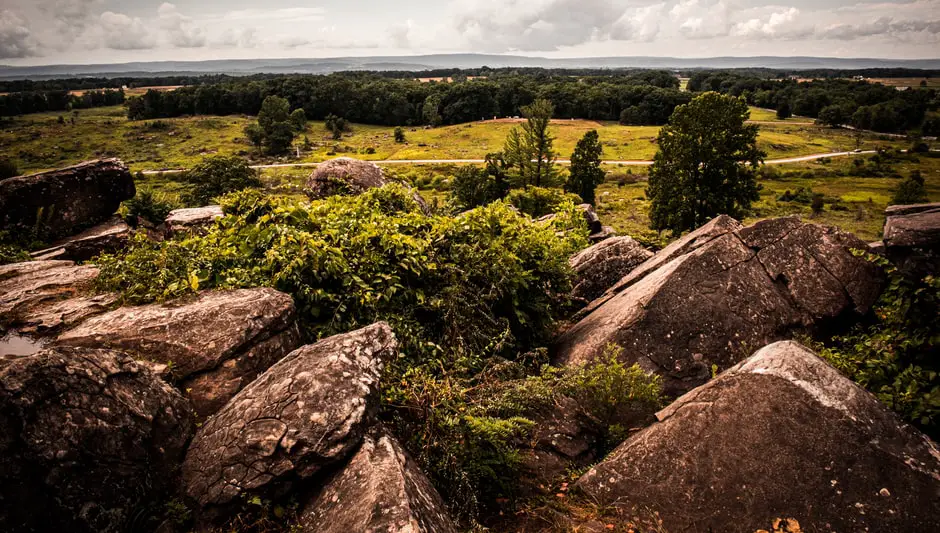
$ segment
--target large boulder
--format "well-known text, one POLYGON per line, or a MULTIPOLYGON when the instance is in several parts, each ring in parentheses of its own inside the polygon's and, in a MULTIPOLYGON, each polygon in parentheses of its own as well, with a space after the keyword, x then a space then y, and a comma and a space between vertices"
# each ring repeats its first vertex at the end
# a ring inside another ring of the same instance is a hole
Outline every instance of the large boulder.
POLYGON ((318 493, 302 510, 299 522, 302 532, 318 533, 389 532, 434 533, 456 533, 457 529, 448 515, 443 500, 420 469, 394 437, 378 426, 366 436, 358 450, 349 461, 318 493))
POLYGON ((853 249, 867 249, 867 244, 838 229, 802 223, 797 217, 766 220, 749 227, 721 234, 664 264, 657 254, 617 283, 622 292, 604 294, 599 304, 592 303, 585 317, 561 335, 554 348, 554 361, 559 364, 586 363, 601 355, 610 343, 622 347, 622 359, 662 375, 666 393, 682 393, 709 380, 713 366, 722 371, 736 363, 754 348, 785 337, 797 331, 812 331, 844 316, 865 313, 879 296, 882 277, 877 267, 852 253, 853 249), (659 265, 654 271, 647 263, 659 265))
POLYGON ((39 226, 51 239, 73 235, 77 230, 103 222, 116 212, 122 201, 132 198, 136 193, 133 177, 126 166, 118 159, 106 159, 86 162, 70 167, 52 171, 7 179, 0 182, 0 229, 31 229, 39 226))
POLYGON ((899 266, 903 272, 921 276, 937 272, 940 268, 940 203, 899 206, 892 206, 886 209, 885 213, 887 217, 883 233, 884 252, 890 260, 899 266))
POLYGON ((74 236, 55 242, 50 247, 31 253, 34 260, 63 260, 86 261, 102 253, 112 253, 125 247, 131 235, 131 228, 119 217, 112 217, 110 220, 95 226, 74 236))
POLYGON ((170 212, 164 222, 164 229, 166 236, 171 237, 175 235, 202 234, 214 223, 216 219, 221 218, 224 214, 221 206, 215 205, 202 207, 177 209, 170 212))
POLYGON ((178 467, 195 427, 190 408, 182 396, 126 355, 111 351, 79 348, 50 348, 28 357, 0 363, 0 531, 73 531, 116 532, 147 528, 140 517, 162 512, 165 491, 174 488, 178 467))
POLYGON ((132 307, 123 307, 89 319, 59 336, 57 341, 60 345, 110 348, 128 353, 142 360, 168 365, 172 377, 186 393, 200 417, 205 417, 217 411, 234 395, 261 373, 302 343, 291 296, 268 288, 222 291, 204 291, 194 296, 166 303, 132 307))
POLYGON ((589 247, 576 254, 569 259, 569 264, 576 274, 572 296, 590 302, 601 296, 604 292, 636 267, 654 255, 629 236, 611 238, 589 247))
POLYGON ((296 350, 274 365, 238 394, 198 430, 183 464, 183 487, 186 495, 211 514, 224 514, 227 506, 246 496, 276 497, 294 488, 296 484, 343 460, 358 446, 366 432, 374 423, 380 402, 379 378, 385 361, 394 356, 398 344, 388 324, 380 322, 359 330, 334 336, 296 350))
POLYGON ((786 341, 767 346, 742 363, 682 397, 657 415, 659 422, 632 436, 576 483, 594 502, 644 514, 657 513, 665 530, 746 533, 768 528, 777 519, 789 519, 791 525, 799 524, 803 531, 870 531, 887 532, 940 531, 940 451, 927 437, 906 425, 876 399, 798 343, 786 341))
MULTIPOLYGON (((341 157, 324 162, 318 165, 306 182, 304 189, 307 196, 313 200, 320 199, 335 195, 358 195, 371 188, 382 187, 393 182, 384 175, 383 170, 376 164, 356 159, 341 157)), ((415 191, 413 195, 416 201, 426 213, 428 208, 422 197, 415 191)))
POLYGON ((116 300, 116 296, 109 294, 92 295, 92 285, 99 272, 95 266, 77 266, 71 261, 31 261, 0 266, 0 333, 7 330, 35 336, 49 336, 64 328, 77 324, 91 316, 106 312, 116 300))

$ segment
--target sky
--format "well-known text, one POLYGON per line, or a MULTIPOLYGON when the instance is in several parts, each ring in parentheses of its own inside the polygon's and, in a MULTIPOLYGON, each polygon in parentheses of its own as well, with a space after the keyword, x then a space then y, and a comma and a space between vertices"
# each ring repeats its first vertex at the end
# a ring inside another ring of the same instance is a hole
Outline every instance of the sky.
POLYGON ((141 0, 0 0, 0 64, 17 65, 251 58, 368 56, 468 52, 556 57, 635 56, 690 57, 774 55, 910 59, 940 57, 940 0, 891 1, 821 0, 649 0, 340 0, 176 0, 172 2, 141 0))

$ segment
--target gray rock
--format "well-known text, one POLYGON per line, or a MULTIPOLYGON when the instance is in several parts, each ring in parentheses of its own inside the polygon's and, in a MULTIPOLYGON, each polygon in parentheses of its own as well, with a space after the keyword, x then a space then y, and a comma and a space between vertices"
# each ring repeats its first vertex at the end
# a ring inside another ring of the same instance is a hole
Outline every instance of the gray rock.
POLYGON ((204 291, 195 296, 166 303, 122 308, 88 319, 78 326, 60 335, 57 342, 62 345, 109 348, 126 352, 139 359, 169 365, 173 377, 186 393, 200 417, 205 417, 217 411, 234 395, 261 373, 301 344, 301 340, 291 296, 268 288, 256 288, 225 291, 204 291))
POLYGON ((246 387, 198 430, 185 459, 182 480, 185 494, 209 512, 224 513, 226 506, 245 496, 259 495, 267 497, 282 495, 302 481, 343 460, 358 446, 369 427, 373 425, 380 402, 379 378, 385 360, 394 356, 397 346, 394 335, 386 323, 381 322, 359 330, 331 337, 292 352, 246 387))
POLYGON ((214 223, 216 219, 221 218, 224 214, 221 206, 215 205, 202 207, 177 209, 170 212, 164 222, 164 229, 166 236, 170 237, 174 235, 184 234, 196 234, 205 233, 210 225, 214 223))
POLYGON ((596 244, 604 241, 613 237, 617 236, 617 232, 610 226, 602 226, 601 230, 595 233, 590 234, 588 237, 589 242, 596 244))
POLYGON ((657 513, 665 530, 749 533, 769 527, 776 518, 796 520, 804 531, 854 531, 903 532, 940 530, 940 451, 928 438, 903 423, 881 403, 799 344, 788 341, 767 346, 745 361, 675 401, 657 415, 659 422, 632 436, 576 483, 594 502, 640 513, 657 513))
POLYGON ((195 426, 187 403, 179 394, 125 354, 110 351, 79 348, 52 348, 12 361, 0 361, 0 531, 38 531, 121 532, 143 525, 140 518, 153 503, 163 501, 165 490, 171 490, 181 459, 195 426))
POLYGON ((116 212, 121 202, 133 197, 136 193, 133 178, 126 166, 119 159, 102 159, 48 172, 16 177, 0 181, 0 229, 31 229, 39 225, 52 239, 73 235, 77 230, 103 222, 116 212))
POLYGON ((909 206, 891 206, 886 211, 887 218, 884 228, 884 245, 885 255, 905 273, 917 277, 936 273, 940 268, 940 203, 909 206))
POLYGON ((76 266, 72 261, 32 261, 0 266, 0 331, 11 330, 30 335, 43 336, 53 335, 59 330, 77 324, 91 316, 105 312, 117 299, 111 294, 95 295, 91 294, 93 282, 99 272, 95 266, 76 266))
POLYGON ((569 263, 576 274, 572 296, 576 298, 592 301, 600 296, 609 288, 640 264, 654 255, 630 237, 624 236, 609 239, 589 247, 570 258, 569 263))
MULTIPOLYGON (((373 163, 350 158, 341 157, 324 162, 318 165, 307 181, 304 188, 306 195, 312 200, 320 199, 335 195, 358 195, 371 188, 382 187, 393 182, 385 176, 381 168, 373 163)), ((413 196, 423 211, 428 212, 428 206, 418 192, 414 191, 413 196)))
POLYGON ((709 380, 714 364, 719 370, 731 367, 754 348, 849 314, 866 312, 880 294, 882 277, 877 267, 851 253, 853 249, 867 249, 867 244, 837 229, 803 223, 792 217, 759 222, 751 227, 721 234, 666 263, 636 281, 637 273, 656 260, 659 253, 617 283, 625 289, 603 300, 557 340, 554 361, 559 364, 577 364, 592 361, 611 343, 622 347, 624 362, 639 363, 645 370, 662 374, 666 393, 682 393, 709 380))
POLYGON ((56 242, 51 247, 31 253, 34 260, 48 260, 57 259, 61 260, 86 261, 102 253, 112 253, 126 247, 131 234, 131 229, 119 216, 113 218, 76 235, 56 242))
POLYGON ((380 427, 370 432, 350 460, 303 509, 299 520, 302 531, 313 533, 388 532, 435 533, 456 533, 457 529, 448 515, 443 501, 428 479, 394 437, 380 427))

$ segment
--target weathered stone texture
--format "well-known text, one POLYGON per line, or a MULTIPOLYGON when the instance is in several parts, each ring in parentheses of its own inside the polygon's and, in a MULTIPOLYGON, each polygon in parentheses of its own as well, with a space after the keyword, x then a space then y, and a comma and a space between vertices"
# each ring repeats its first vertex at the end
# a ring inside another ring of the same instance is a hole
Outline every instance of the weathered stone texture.
POLYGON ((798 343, 787 341, 771 344, 710 382, 687 393, 657 415, 659 422, 632 436, 577 482, 577 486, 600 505, 613 505, 639 513, 657 512, 667 531, 718 531, 732 533, 752 533, 779 518, 795 519, 805 531, 838 532, 856 531, 901 532, 940 530, 940 452, 928 438, 903 423, 881 403, 798 343))
POLYGON ((105 159, 85 162, 74 166, 47 172, 11 178, 0 181, 0 228, 9 229, 42 227, 49 237, 56 238, 72 235, 83 228, 103 222, 116 212, 122 201, 132 198, 136 193, 133 178, 125 164, 117 159, 105 159))
POLYGON ((186 495, 201 506, 220 510, 243 495, 279 496, 285 493, 302 481, 343 460, 359 445, 365 432, 373 425, 379 405, 379 378, 385 360, 394 356, 397 346, 394 335, 386 323, 381 322, 359 330, 334 336, 296 350, 277 363, 240 392, 221 410, 200 428, 189 450, 183 466, 183 485, 186 495))
POLYGON ((443 501, 428 479, 394 437, 378 426, 366 436, 358 450, 349 461, 301 511, 300 525, 303 531, 313 533, 388 532, 433 533, 456 533, 457 529, 448 515, 443 501))
POLYGON ((0 362, 0 531, 80 531, 111 532, 128 531, 139 510, 164 497, 163 491, 172 485, 194 425, 190 409, 182 396, 128 356, 107 350, 55 347, 24 358, 0 362))
POLYGON ((290 296, 268 288, 222 291, 204 291, 195 296, 167 303, 121 308, 87 320, 75 328, 60 335, 57 342, 61 345, 110 348, 123 351, 143 360, 169 365, 173 377, 191 400, 200 418, 214 413, 242 388, 301 343, 293 302, 290 296))

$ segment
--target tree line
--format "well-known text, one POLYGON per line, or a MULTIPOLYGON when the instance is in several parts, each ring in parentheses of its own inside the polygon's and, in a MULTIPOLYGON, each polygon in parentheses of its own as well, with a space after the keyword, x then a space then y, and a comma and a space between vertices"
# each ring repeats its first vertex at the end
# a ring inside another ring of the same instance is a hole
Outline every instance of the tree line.
POLYGON ((719 71, 695 73, 689 80, 688 89, 695 92, 712 91, 744 97, 749 104, 765 108, 780 110, 782 117, 791 114, 815 118, 822 124, 831 126, 848 125, 863 129, 891 133, 919 130, 926 135, 937 135, 938 125, 936 119, 927 119, 927 111, 937 109, 940 104, 940 95, 935 89, 917 88, 902 90, 875 83, 842 79, 819 79, 801 82, 794 79, 770 79, 719 71))
POLYGON ((89 91, 85 92, 81 95, 74 95, 65 90, 39 91, 26 91, 0 95, 0 117, 52 111, 68 111, 96 107, 119 105, 125 103, 125 94, 122 89, 114 90, 89 91))
POLYGON ((664 124, 677 105, 688 102, 691 96, 678 90, 678 79, 667 73, 644 73, 633 76, 605 77, 586 77, 518 75, 495 76, 491 78, 458 80, 451 83, 423 83, 413 79, 400 79, 361 74, 284 76, 268 79, 233 80, 224 83, 182 87, 174 91, 151 91, 128 100, 128 116, 131 120, 166 118, 187 115, 223 115, 236 114, 257 115, 266 97, 274 95, 288 100, 291 110, 303 109, 308 120, 323 120, 331 114, 352 122, 393 126, 426 124, 430 125, 455 124, 497 117, 518 116, 522 108, 540 99, 550 100, 555 105, 555 118, 580 118, 598 120, 625 120, 632 124, 664 124))

